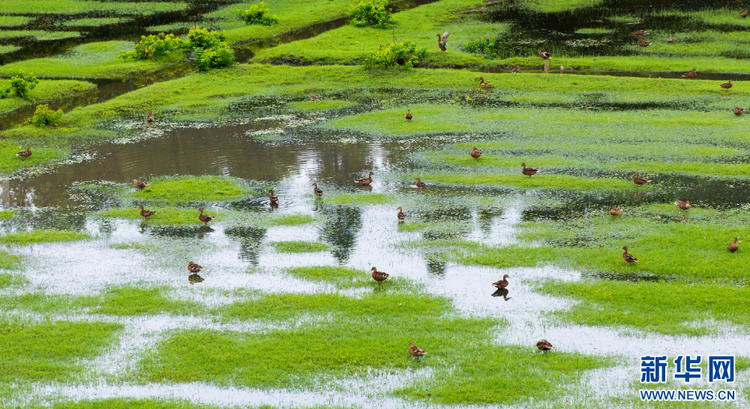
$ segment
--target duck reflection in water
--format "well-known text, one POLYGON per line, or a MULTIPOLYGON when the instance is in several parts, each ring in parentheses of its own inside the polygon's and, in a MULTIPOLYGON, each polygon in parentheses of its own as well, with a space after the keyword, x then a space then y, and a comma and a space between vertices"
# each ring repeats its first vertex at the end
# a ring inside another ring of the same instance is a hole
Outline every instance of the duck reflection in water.
POLYGON ((205 279, 196 273, 197 274, 190 274, 188 277, 189 282, 192 286, 194 284, 203 282, 205 279))
POLYGON ((279 204, 278 203, 270 202, 269 205, 269 213, 271 213, 275 210, 279 208, 279 204))
POLYGON ((150 226, 146 223, 144 222, 139 225, 139 232, 140 234, 144 234, 150 226))
POLYGON ((357 190, 367 192, 372 192, 373 188, 371 185, 361 185, 356 187, 357 190))
POLYGON ((504 301, 508 301, 513 297, 508 297, 509 291, 505 288, 498 288, 493 294, 492 292, 492 297, 503 297, 504 301))
POLYGON ((198 230, 199 234, 199 238, 203 238, 203 234, 205 234, 214 232, 216 231, 212 228, 206 225, 202 226, 200 226, 198 230))

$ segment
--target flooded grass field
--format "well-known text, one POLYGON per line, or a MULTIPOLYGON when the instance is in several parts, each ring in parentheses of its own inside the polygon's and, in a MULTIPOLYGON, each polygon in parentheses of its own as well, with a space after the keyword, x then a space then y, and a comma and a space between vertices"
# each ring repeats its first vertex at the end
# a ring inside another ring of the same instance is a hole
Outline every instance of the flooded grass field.
POLYGON ((497 2, 477 0, 398 1, 388 5, 394 23, 383 28, 348 25, 351 0, 265 1, 276 22, 246 24, 236 13, 261 2, 33 0, 0 4, 0 91, 9 89, 0 100, 0 342, 0 408, 465 408, 488 407, 527 408, 750 408, 750 299, 747 240, 750 235, 750 140, 746 116, 734 109, 746 106, 748 23, 735 3, 545 0, 497 2), (204 71, 201 50, 169 50, 157 57, 134 61, 120 56, 139 47, 140 36, 163 32, 196 42, 195 25, 227 31, 221 40, 235 49, 233 65, 204 71), (415 67, 367 68, 361 65, 382 44, 408 40, 427 49, 415 67), (729 393, 734 399, 686 402, 644 402, 639 391, 689 390, 729 393), (663 383, 641 383, 643 355, 669 357, 663 383), (734 356, 734 382, 709 381, 709 356, 734 356), (675 357, 702 356, 700 380, 681 381, 675 357), (40 79, 24 98, 16 86, 21 71, 40 79), (40 127, 39 104, 62 110, 61 116, 40 127), (640 29, 651 45, 641 47, 629 33, 640 29), (435 42, 446 29, 451 35, 444 53, 435 42), (539 49, 553 53, 548 74, 539 49), (536 347, 543 338, 554 346, 545 353, 536 347), (427 355, 410 356, 411 341, 427 355), (696 79, 681 77, 695 67, 696 79), (636 172, 648 182, 633 183, 636 172), (731 90, 719 86, 734 79, 731 90))

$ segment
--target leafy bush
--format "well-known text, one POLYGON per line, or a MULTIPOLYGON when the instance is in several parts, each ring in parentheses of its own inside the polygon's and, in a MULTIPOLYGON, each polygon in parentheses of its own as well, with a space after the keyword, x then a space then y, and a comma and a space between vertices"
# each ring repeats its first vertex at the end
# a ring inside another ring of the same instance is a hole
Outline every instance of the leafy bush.
POLYGON ((485 57, 490 59, 495 58, 498 54, 499 48, 501 43, 497 39, 496 37, 486 38, 483 37, 468 41, 462 44, 462 49, 467 52, 472 53, 484 55, 485 57))
POLYGON ((37 126, 41 127, 48 126, 52 126, 56 125, 59 121, 63 114, 63 112, 60 108, 56 111, 49 109, 48 104, 38 105, 33 116, 29 121, 31 123, 37 126))
POLYGON ((407 68, 419 64, 419 60, 424 58, 426 54, 426 48, 416 51, 416 44, 408 40, 403 42, 380 44, 379 50, 374 54, 367 58, 364 63, 365 67, 369 68, 376 67, 383 67, 385 68, 398 65, 407 68))
POLYGON ((229 66, 234 63, 234 51, 224 42, 226 38, 223 32, 211 31, 197 27, 191 29, 188 35, 189 43, 192 49, 194 62, 200 70, 205 71, 210 69, 229 66))
POLYGON ((236 13, 248 24, 259 24, 269 26, 279 21, 275 16, 270 16, 268 8, 263 1, 256 5, 252 5, 246 10, 236 10, 236 13))
POLYGON ((395 23, 386 8, 387 0, 363 0, 356 6, 352 5, 350 13, 350 23, 359 27, 366 27, 385 28, 389 25, 395 23))
POLYGON ((185 48, 187 44, 181 39, 171 34, 160 33, 155 35, 142 36, 140 41, 131 52, 124 52, 119 56, 124 59, 139 60, 145 60, 153 57, 155 58, 163 56, 174 50, 185 48))
POLYGON ((11 91, 15 91, 16 95, 24 99, 28 99, 28 93, 35 88, 39 81, 33 74, 16 73, 10 78, 11 86, 0 93, 0 98, 4 98, 9 95, 11 91))

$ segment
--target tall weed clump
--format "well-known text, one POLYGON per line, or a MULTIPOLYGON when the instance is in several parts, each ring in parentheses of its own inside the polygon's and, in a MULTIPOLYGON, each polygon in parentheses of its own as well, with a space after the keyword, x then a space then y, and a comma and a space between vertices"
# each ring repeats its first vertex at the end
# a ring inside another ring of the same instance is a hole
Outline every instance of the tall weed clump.
POLYGON ((234 64, 234 51, 225 43, 226 37, 223 32, 211 31, 197 27, 190 30, 188 36, 188 41, 192 50, 194 63, 200 70, 205 71, 215 68, 226 67, 234 64))
POLYGON ((277 16, 271 16, 268 8, 263 1, 262 3, 251 5, 247 10, 236 10, 237 15, 249 25, 257 24, 269 26, 278 22, 277 16))
POLYGON ((380 44, 379 48, 374 54, 367 58, 364 62, 365 67, 370 68, 379 67, 386 68, 394 66, 400 66, 404 68, 409 68, 419 64, 420 60, 424 58, 426 54, 426 48, 417 51, 416 44, 408 40, 401 42, 397 42, 384 44, 380 44))
POLYGON ((33 74, 16 73, 12 75, 10 80, 11 86, 0 93, 0 98, 6 98, 11 92, 15 92, 18 97, 29 100, 28 93, 36 87, 39 81, 33 74))
POLYGON ((352 5, 350 12, 350 23, 358 27, 364 27, 385 28, 395 23, 390 14, 386 8, 387 0, 363 0, 357 5, 352 5))

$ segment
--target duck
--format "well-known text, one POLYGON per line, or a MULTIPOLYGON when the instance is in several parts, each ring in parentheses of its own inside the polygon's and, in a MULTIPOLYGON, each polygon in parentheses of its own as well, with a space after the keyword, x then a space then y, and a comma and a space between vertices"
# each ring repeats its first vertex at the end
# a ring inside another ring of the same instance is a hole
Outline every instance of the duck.
POLYGON ((540 350, 544 352, 549 351, 553 349, 553 347, 551 343, 545 339, 542 339, 536 343, 536 347, 540 350))
POLYGON ((323 190, 319 188, 318 187, 317 183, 313 183, 312 186, 314 186, 314 193, 316 196, 316 198, 320 198, 323 194, 323 190))
POLYGON ((746 10, 742 12, 741 11, 740 15, 742 18, 746 18, 748 15, 748 10, 746 10))
POLYGON ((402 210, 401 206, 396 209, 399 211, 397 215, 397 217, 400 222, 405 220, 406 215, 405 214, 402 210))
POLYGON ((740 116, 745 113, 745 108, 737 107, 734 110, 734 114, 738 116, 740 116))
POLYGON ((420 180, 420 178, 416 178, 415 180, 416 184, 415 182, 416 187, 421 188, 426 186, 426 183, 420 180))
POLYGON ((470 153, 471 157, 472 157, 475 159, 479 159, 483 154, 483 153, 476 149, 478 148, 474 147, 470 153))
POLYGON ((190 274, 188 278, 189 282, 191 285, 205 281, 205 279, 197 274, 190 274))
POLYGON ((311 101, 320 101, 320 99, 317 95, 310 93, 308 95, 311 101))
POLYGON ((678 201, 673 203, 682 210, 686 210, 690 208, 690 204, 689 201, 678 201))
POLYGON ((724 83, 719 86, 725 90, 727 90, 729 89, 733 86, 732 83, 733 80, 729 80, 729 82, 728 83, 724 83))
POLYGON ((205 226, 207 226, 207 223, 215 219, 215 216, 205 215, 203 213, 204 209, 203 208, 199 208, 200 213, 199 216, 198 215, 200 221, 204 223, 205 226))
POLYGON ((638 175, 640 174, 636 173, 633 176, 633 182, 639 187, 647 183, 649 183, 652 181, 650 180, 649 180, 638 175))
POLYGON ((620 215, 622 212, 622 208, 619 208, 621 207, 615 205, 614 207, 613 205, 609 211, 609 213, 613 216, 620 216, 620 215))
POLYGON ((420 358, 423 356, 427 355, 426 351, 416 346, 414 342, 413 341, 409 343, 410 348, 409 346, 408 353, 411 355, 416 359, 420 358))
POLYGON ((493 286, 499 289, 506 288, 509 284, 507 278, 511 278, 510 277, 509 275, 504 275, 502 279, 491 284, 493 286))
POLYGON ((132 185, 136 188, 140 190, 150 185, 149 183, 143 182, 136 179, 135 179, 132 181, 132 185))
POLYGON ((191 261, 188 264, 188 269, 191 274, 196 274, 202 270, 204 268, 203 267, 191 261))
POLYGON ((372 182, 372 175, 374 175, 374 172, 369 172, 369 173, 368 177, 355 180, 355 183, 357 183, 361 185, 370 185, 372 182))
POLYGON ((390 275, 384 272, 378 271, 377 271, 376 267, 372 267, 371 272, 372 270, 372 278, 379 283, 383 281, 388 280, 390 279, 390 275))
POLYGON ((145 210, 143 206, 139 206, 141 216, 147 219, 149 217, 155 214, 156 212, 157 211, 145 210))
POLYGON ((696 78, 697 76, 696 68, 693 69, 693 70, 682 75, 683 78, 692 79, 696 78))
POLYGON ((625 245, 622 249, 624 252, 622 255, 622 257, 626 262, 629 266, 630 263, 638 262, 637 258, 636 258, 632 255, 627 253, 628 249, 625 245))
POLYGON ((269 202, 272 204, 277 204, 279 200, 277 196, 274 194, 274 190, 270 188, 269 193, 269 202))
POLYGON ((520 72, 521 67, 519 67, 521 66, 517 64, 512 68, 511 72, 513 73, 517 73, 520 72))
POLYGON ((539 169, 537 168, 527 168, 525 164, 526 163, 522 163, 522 174, 529 176, 530 179, 531 177, 531 176, 539 172, 539 169))
POLYGON ((729 251, 733 253, 737 251, 738 249, 738 239, 739 238, 735 237, 733 242, 732 242, 727 245, 728 252, 729 251))
POLYGON ((413 117, 413 116, 410 112, 410 110, 407 110, 407 114, 405 116, 405 120, 407 121, 411 121, 413 117))
POLYGON ((647 47, 652 44, 652 42, 643 40, 643 39, 639 37, 637 44, 642 47, 647 47))
POLYGON ((15 156, 23 157, 24 159, 31 156, 32 154, 31 148, 30 146, 26 146, 28 147, 24 150, 20 151, 15 154, 15 156))
POLYGON ((543 49, 538 52, 538 56, 546 60, 551 59, 551 55, 550 53, 543 50, 543 49))
POLYGON ((146 121, 150 123, 150 122, 154 122, 154 118, 155 119, 153 114, 152 111, 149 111, 147 115, 147 117, 146 121))
POLYGON ((668 43, 672 44, 676 42, 676 38, 675 40, 674 36, 670 35, 670 36, 667 41, 668 41, 668 43))
POLYGON ((448 41, 449 34, 447 30, 443 35, 437 34, 438 40, 438 46, 440 49, 442 53, 446 52, 447 50, 446 46, 448 41))
POLYGON ((628 34, 631 36, 634 36, 638 37, 646 35, 647 35, 651 34, 649 33, 645 30, 641 29, 642 30, 637 30, 628 34))
POLYGON ((485 90, 487 90, 490 88, 494 88, 494 85, 489 82, 485 81, 483 77, 481 77, 479 78, 480 82, 480 86, 484 87, 485 90))

